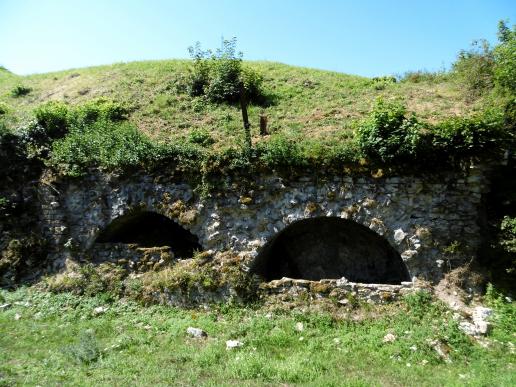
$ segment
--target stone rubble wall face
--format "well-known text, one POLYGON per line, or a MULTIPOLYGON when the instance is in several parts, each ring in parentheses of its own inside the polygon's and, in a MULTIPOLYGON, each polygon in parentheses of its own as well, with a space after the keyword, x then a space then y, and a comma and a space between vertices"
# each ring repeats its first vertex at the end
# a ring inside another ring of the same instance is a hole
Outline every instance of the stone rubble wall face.
MULTIPOLYGON (((350 219, 371 229, 383 237, 399 252, 407 267, 411 276, 432 280, 441 278, 445 270, 472 258, 481 243, 479 220, 482 215, 482 195, 488 186, 481 170, 473 170, 468 175, 448 174, 439 178, 414 176, 379 178, 339 176, 328 176, 317 179, 309 176, 287 179, 271 175, 256 177, 253 190, 221 189, 205 200, 195 194, 192 185, 160 177, 137 175, 125 178, 94 174, 85 179, 61 182, 55 190, 43 184, 40 189, 41 225, 50 242, 57 262, 63 262, 66 257, 80 256, 92 251, 97 235, 116 218, 136 209, 156 212, 169 217, 197 236, 203 249, 217 251, 232 250, 246 256, 245 264, 249 265, 262 247, 284 228, 296 221, 312 217, 331 216, 350 219), (460 250, 451 263, 442 251, 454 241, 461 241, 460 250)), ((225 187, 232 187, 238 180, 225 182, 225 187)))

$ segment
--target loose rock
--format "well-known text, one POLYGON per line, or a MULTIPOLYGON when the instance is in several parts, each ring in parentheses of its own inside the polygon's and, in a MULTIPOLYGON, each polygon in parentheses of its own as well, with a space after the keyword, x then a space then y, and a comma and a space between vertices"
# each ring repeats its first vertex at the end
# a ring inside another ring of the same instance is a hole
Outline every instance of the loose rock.
POLYGON ((100 306, 95 308, 94 307, 93 314, 95 315, 99 315, 105 313, 108 309, 108 307, 100 306))
POLYGON ((229 340, 227 341, 226 342, 226 349, 232 349, 236 348, 241 347, 243 346, 243 342, 236 340, 229 340))
POLYGON ((385 335, 383 339, 383 342, 386 343, 394 342, 396 340, 396 336, 394 334, 390 333, 389 333, 385 335))
POLYGON ((190 336, 194 338, 204 338, 208 336, 206 332, 199 328, 192 327, 188 327, 186 331, 186 333, 190 336))

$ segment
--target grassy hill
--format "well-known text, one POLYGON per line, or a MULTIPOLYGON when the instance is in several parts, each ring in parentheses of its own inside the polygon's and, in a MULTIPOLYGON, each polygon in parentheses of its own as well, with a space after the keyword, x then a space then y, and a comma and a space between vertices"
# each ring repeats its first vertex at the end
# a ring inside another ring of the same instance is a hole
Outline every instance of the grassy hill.
MULTIPOLYGON (((105 97, 125 104, 131 111, 129 120, 143 132, 156 139, 165 140, 186 138, 192 130, 201 128, 209 132, 214 141, 214 149, 241 142, 242 136, 241 113, 238 106, 211 103, 200 97, 192 97, 179 89, 192 63, 185 60, 168 60, 124 63, 25 76, 18 76, 5 70, 0 70, 0 104, 7 112, 5 117, 8 127, 14 128, 29 120, 35 107, 48 101, 56 100, 76 105, 97 97, 105 97), (20 85, 31 90, 25 95, 13 96, 12 91, 20 85)), ((259 114, 267 115, 270 133, 282 133, 294 138, 305 139, 317 139, 325 143, 345 140, 351 136, 353 122, 366 116, 371 109, 376 98, 381 96, 388 100, 397 99, 404 102, 409 112, 415 112, 419 118, 432 122, 456 116, 468 116, 482 107, 482 100, 469 101, 459 84, 446 75, 415 74, 395 83, 387 81, 268 62, 246 62, 245 64, 264 76, 263 86, 268 94, 272 96, 270 106, 250 106, 249 111, 254 143, 268 139, 258 135, 259 114)))

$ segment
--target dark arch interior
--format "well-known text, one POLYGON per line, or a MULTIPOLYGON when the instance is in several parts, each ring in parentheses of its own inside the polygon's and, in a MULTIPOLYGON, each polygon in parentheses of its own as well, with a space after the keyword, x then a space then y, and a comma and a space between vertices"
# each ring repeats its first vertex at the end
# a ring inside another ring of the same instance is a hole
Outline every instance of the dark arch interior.
POLYGON ((137 213, 124 215, 116 219, 101 232, 96 241, 98 243, 133 243, 143 247, 148 247, 169 246, 176 256, 181 257, 192 257, 194 250, 202 250, 197 237, 172 220, 162 215, 152 212, 139 212, 137 213))
POLYGON ((335 217, 321 217, 302 220, 292 224, 280 232, 269 242, 262 249, 251 267, 252 272, 259 275, 269 281, 285 277, 310 280, 333 279, 345 277, 352 282, 396 284, 410 279, 407 269, 398 252, 383 238, 371 230, 355 222, 335 217))

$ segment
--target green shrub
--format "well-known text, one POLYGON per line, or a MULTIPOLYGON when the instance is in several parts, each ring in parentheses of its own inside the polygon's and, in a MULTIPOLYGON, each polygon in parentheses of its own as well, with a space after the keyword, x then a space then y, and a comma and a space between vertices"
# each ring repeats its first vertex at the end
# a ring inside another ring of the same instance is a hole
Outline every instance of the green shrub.
POLYGON ((382 99, 378 99, 369 118, 360 124, 357 130, 357 139, 358 145, 365 156, 377 161, 390 162, 397 160, 402 161, 413 159, 416 157, 420 139, 420 133, 421 125, 416 119, 414 115, 407 117, 406 110, 404 106, 400 103, 394 102, 388 103, 382 99))
POLYGON ((65 349, 64 351, 75 363, 80 364, 90 364, 98 360, 101 355, 101 350, 93 330, 88 329, 79 333, 78 341, 74 344, 65 349))
POLYGON ((8 113, 9 109, 8 109, 7 105, 4 104, 0 102, 0 116, 2 116, 8 113))
POLYGON ((212 50, 203 51, 199 43, 194 46, 189 48, 189 52, 194 62, 187 88, 191 96, 198 96, 205 95, 210 101, 219 103, 222 102, 234 103, 239 101, 241 92, 244 91, 249 102, 259 102, 263 100, 262 84, 263 80, 260 74, 251 69, 244 67, 242 63, 242 53, 236 51, 236 38, 229 40, 223 40, 221 48, 216 50, 213 54, 212 50))
POLYGON ((423 317, 426 313, 430 312, 430 308, 433 300, 431 294, 427 291, 420 290, 414 293, 406 295, 404 299, 407 306, 411 314, 419 318, 423 317))
POLYGON ((334 143, 334 142, 307 139, 299 143, 302 152, 302 156, 306 164, 316 166, 331 168, 341 167, 344 165, 358 161, 358 150, 354 141, 334 143))
POLYGON ((99 121, 81 129, 75 128, 64 138, 53 143, 50 164, 66 174, 74 176, 82 175, 89 167, 99 167, 105 169, 114 169, 141 166, 153 151, 154 147, 150 140, 140 132, 132 124, 125 122, 117 123, 106 121, 99 121))
POLYGON ((196 44, 188 48, 189 53, 193 61, 193 67, 187 85, 187 90, 191 96, 199 96, 204 95, 206 86, 208 85, 210 76, 210 67, 209 62, 207 59, 211 53, 210 51, 203 51, 201 47, 200 42, 196 42, 196 44))
POLYGON ((456 157, 467 156, 478 156, 483 153, 497 149, 503 145, 503 141, 506 135, 502 130, 504 123, 504 114, 495 110, 490 110, 470 117, 449 119, 435 125, 433 129, 432 145, 434 154, 441 156, 452 156, 456 157))
POLYGON ((87 102, 84 104, 77 107, 73 112, 73 120, 76 125, 88 125, 98 121, 113 121, 111 122, 121 121, 127 119, 129 112, 127 108, 121 104, 117 102, 103 98, 99 98, 87 102))
POLYGON ((301 166, 305 164, 301 148, 296 140, 282 135, 273 135, 269 141, 263 143, 259 143, 257 147, 256 152, 261 163, 266 166, 272 168, 276 167, 297 166, 301 166))
POLYGON ((36 119, 36 123, 40 125, 44 129, 47 136, 52 139, 60 138, 65 135, 68 130, 69 118, 69 106, 62 102, 52 101, 38 107, 33 111, 36 119))
POLYGON ((374 88, 377 90, 381 90, 385 89, 389 85, 397 82, 396 78, 392 76, 382 76, 380 77, 373 77, 372 79, 374 88))
POLYGON ((488 90, 492 89, 494 83, 493 78, 495 61, 492 48, 486 40, 474 41, 470 50, 461 50, 456 61, 453 65, 452 70, 463 85, 465 86, 468 98, 476 98, 488 90))
POLYGON ((481 40, 473 42, 471 50, 464 50, 460 52, 457 60, 453 65, 453 72, 465 87, 468 97, 475 98, 490 90, 495 86, 503 92, 514 94, 516 90, 516 25, 510 30, 504 21, 500 21, 498 28, 498 36, 499 42, 493 49, 486 40, 481 40))
MULTIPOLYGON (((114 146, 113 142, 115 138, 120 139, 120 130, 115 130, 110 136, 108 132, 116 126, 119 122, 127 117, 128 112, 126 108, 116 102, 105 99, 96 99, 76 107, 72 107, 62 102, 52 101, 41 105, 34 110, 35 120, 18 129, 20 141, 24 146, 27 154, 30 158, 47 159, 55 141, 66 138, 57 145, 51 163, 55 165, 57 161, 71 168, 68 171, 74 174, 80 169, 79 165, 88 158, 90 162, 95 158, 105 160, 110 151, 106 150, 102 155, 88 156, 84 152, 94 151, 100 142, 110 137, 113 141, 107 141, 103 148, 114 146), (86 141, 98 141, 89 144, 86 141), (105 137, 100 136, 101 131, 105 137), (74 155, 75 150, 79 153, 74 155), (72 131, 73 135, 68 136, 72 131), (83 145, 78 145, 79 141, 83 145), (68 148, 63 144, 68 144, 68 148)), ((132 147, 127 150, 113 148, 111 159, 124 158, 119 152, 131 153, 132 147)))
POLYGON ((435 82, 445 81, 448 75, 444 70, 442 71, 433 72, 424 70, 420 70, 416 71, 411 71, 407 72, 401 77, 400 81, 403 82, 417 83, 426 82, 432 83, 435 82))
POLYGON ((507 92, 513 96, 516 92, 516 27, 515 25, 511 31, 502 20, 499 24, 499 33, 498 33, 500 44, 494 48, 493 52, 495 64, 494 69, 494 76, 495 84, 503 91, 507 92))
POLYGON ((17 97, 25 96, 25 95, 29 94, 32 90, 32 88, 19 84, 20 85, 16 85, 11 91, 11 96, 16 98, 17 97))
POLYGON ((488 306, 492 307, 494 310, 494 316, 490 319, 494 326, 492 334, 493 337, 501 341, 505 341, 510 342, 514 336, 514 326, 516 326, 516 307, 514 306, 514 302, 507 298, 490 283, 489 283, 486 290, 485 300, 488 306))
POLYGON ((193 129, 189 134, 189 142, 206 147, 207 146, 211 145, 215 142, 207 130, 201 129, 193 129))
POLYGON ((516 253, 516 218, 514 217, 504 216, 500 226, 500 230, 499 241, 500 245, 504 248, 504 250, 510 253, 516 253))

